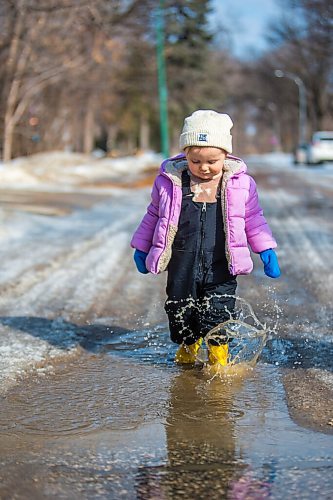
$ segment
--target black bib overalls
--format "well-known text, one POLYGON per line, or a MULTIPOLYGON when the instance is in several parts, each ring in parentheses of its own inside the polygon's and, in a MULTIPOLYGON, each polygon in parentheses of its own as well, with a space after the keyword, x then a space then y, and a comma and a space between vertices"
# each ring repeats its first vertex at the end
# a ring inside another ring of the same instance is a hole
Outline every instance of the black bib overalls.
POLYGON ((236 277, 229 274, 225 250, 225 239, 220 192, 218 192, 216 202, 210 203, 194 202, 190 186, 190 175, 184 170, 182 177, 182 205, 178 228, 172 248, 172 256, 168 266, 167 297, 165 308, 169 321, 171 340, 178 344, 184 343, 190 345, 200 338, 205 336, 213 327, 230 318, 234 309, 235 298, 222 295, 234 295, 236 290, 236 277))

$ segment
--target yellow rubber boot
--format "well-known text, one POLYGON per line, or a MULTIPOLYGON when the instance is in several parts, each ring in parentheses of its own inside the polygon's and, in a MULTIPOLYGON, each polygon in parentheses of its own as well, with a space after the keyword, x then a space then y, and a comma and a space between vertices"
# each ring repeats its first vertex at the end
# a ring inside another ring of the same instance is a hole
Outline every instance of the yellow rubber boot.
POLYGON ((179 364, 194 364, 197 358, 197 354, 199 350, 202 343, 202 337, 195 342, 195 343, 190 345, 182 344, 181 345, 177 351, 175 357, 175 362, 179 364))
POLYGON ((208 348, 209 349, 208 356, 208 360, 209 364, 213 365, 215 364, 219 364, 222 366, 227 366, 228 364, 229 351, 228 350, 228 344, 225 344, 221 345, 209 345, 208 348))

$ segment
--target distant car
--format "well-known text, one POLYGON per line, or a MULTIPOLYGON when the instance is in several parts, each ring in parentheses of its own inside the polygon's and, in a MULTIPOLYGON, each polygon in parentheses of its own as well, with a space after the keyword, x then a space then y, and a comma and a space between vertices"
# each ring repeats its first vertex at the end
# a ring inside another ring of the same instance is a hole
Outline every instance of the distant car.
POLYGON ((307 163, 308 153, 308 144, 299 144, 296 148, 294 152, 294 163, 295 165, 300 164, 305 164, 307 163))
POLYGON ((333 131, 318 131, 313 134, 311 142, 307 148, 307 164, 317 164, 321 163, 325 161, 333 161, 333 131))

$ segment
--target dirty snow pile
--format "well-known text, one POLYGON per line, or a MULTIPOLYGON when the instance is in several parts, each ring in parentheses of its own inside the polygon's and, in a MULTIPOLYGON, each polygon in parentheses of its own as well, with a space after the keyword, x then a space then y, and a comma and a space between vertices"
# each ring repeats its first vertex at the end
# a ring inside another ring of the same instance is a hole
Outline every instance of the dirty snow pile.
MULTIPOLYGON (((19 318, 1 317, 0 338, 0 395, 2 395, 17 381, 26 375, 30 370, 41 374, 52 372, 53 369, 51 361, 55 358, 59 360, 64 354, 75 353, 78 344, 75 332, 69 327, 69 323, 62 320, 61 318, 50 321, 44 320, 44 338, 38 337, 29 333, 29 329, 19 324, 19 318), (58 345, 54 345, 54 338, 56 338, 58 345)), ((22 317, 21 323, 29 323, 29 318, 22 317)), ((43 323, 43 318, 35 318, 35 322, 43 323)))
POLYGON ((21 157, 5 163, 0 163, 0 186, 4 188, 27 189, 33 189, 40 188, 54 190, 69 190, 73 187, 77 188, 99 184, 101 185, 118 181, 132 182, 138 179, 148 170, 157 168, 161 162, 161 156, 153 152, 146 152, 136 156, 116 158, 97 158, 93 156, 76 153, 56 151, 38 154, 26 157, 21 157))
POLYGON ((290 168, 293 164, 293 155, 288 153, 278 152, 272 152, 274 153, 260 154, 254 154, 246 156, 246 162, 250 163, 254 163, 257 165, 263 165, 278 166, 284 168, 290 168))
POLYGON ((326 181, 333 178, 333 162, 327 162, 320 164, 309 165, 307 164, 299 164, 295 165, 293 155, 289 153, 277 152, 273 152, 271 153, 254 155, 249 155, 244 158, 249 167, 255 166, 256 170, 263 168, 264 170, 268 167, 279 172, 292 172, 294 175, 305 176, 312 180, 318 184, 324 186, 326 181))

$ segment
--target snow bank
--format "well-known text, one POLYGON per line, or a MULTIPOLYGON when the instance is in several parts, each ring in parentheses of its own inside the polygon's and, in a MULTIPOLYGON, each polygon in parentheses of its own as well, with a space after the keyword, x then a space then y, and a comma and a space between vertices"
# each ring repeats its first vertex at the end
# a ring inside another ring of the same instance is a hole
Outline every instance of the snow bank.
MULTIPOLYGON (((68 355, 75 356, 79 351, 78 342, 75 333, 68 327, 69 323, 65 322, 60 318, 52 321, 45 321, 44 329, 48 332, 44 335, 44 339, 35 337, 29 334, 24 332, 24 328, 15 328, 11 323, 17 322, 17 318, 0 318, 0 395, 4 395, 9 388, 24 377, 30 372, 41 374, 53 371, 52 361, 55 359, 60 360, 63 356, 68 355), (57 346, 53 345, 55 335, 57 339, 57 346)), ((27 320, 23 317, 22 322, 27 320)), ((40 323, 44 320, 40 319, 40 323)))
POLYGON ((21 189, 47 188, 54 189, 61 189, 106 183, 114 181, 121 181, 130 182, 143 175, 145 171, 153 168, 157 169, 162 160, 161 156, 153 152, 146 152, 136 156, 117 158, 98 158, 82 154, 56 151, 52 152, 42 153, 26 157, 21 157, 0 165, 0 183, 2 187, 21 189))
MULTIPOLYGON (((95 187, 102 188, 113 183, 131 183, 143 177, 147 171, 158 168, 162 160, 162 155, 152 152, 146 152, 140 155, 117 158, 102 158, 76 153, 54 151, 52 152, 41 153, 27 157, 21 157, 6 163, 0 164, 0 187, 14 189, 65 191, 95 187)), ((245 160, 251 168, 258 169, 272 167, 272 171, 289 171, 297 175, 306 175, 316 182, 318 176, 323 178, 319 183, 326 182, 325 176, 333 177, 333 164, 329 163, 320 166, 294 165, 293 158, 291 154, 277 152, 260 155, 248 155, 245 160)))
POLYGON ((284 167, 289 167, 293 165, 293 155, 288 153, 278 152, 274 152, 270 153, 257 155, 250 155, 246 156, 246 161, 249 163, 254 163, 257 165, 266 165, 284 167))
POLYGON ((249 165, 253 165, 257 168, 266 167, 275 167, 280 170, 289 171, 295 173, 305 174, 309 175, 313 174, 316 176, 317 174, 326 175, 333 175, 333 162, 326 162, 322 164, 315 165, 301 164, 294 165, 294 158, 292 154, 279 152, 270 153, 258 155, 250 155, 246 156, 245 160, 249 165))

